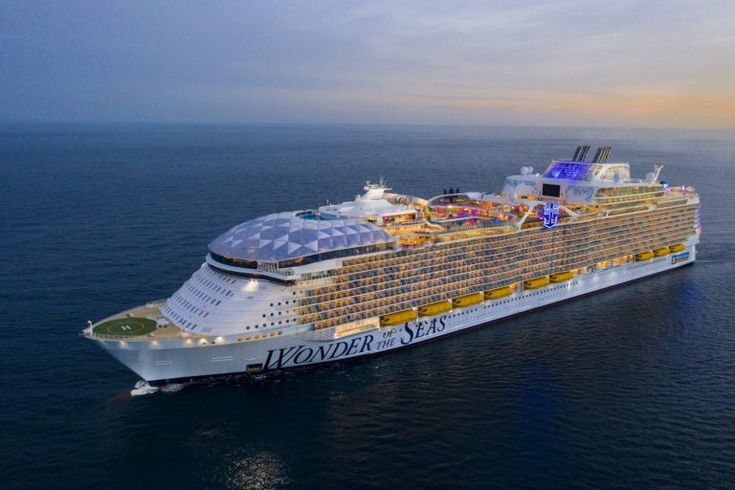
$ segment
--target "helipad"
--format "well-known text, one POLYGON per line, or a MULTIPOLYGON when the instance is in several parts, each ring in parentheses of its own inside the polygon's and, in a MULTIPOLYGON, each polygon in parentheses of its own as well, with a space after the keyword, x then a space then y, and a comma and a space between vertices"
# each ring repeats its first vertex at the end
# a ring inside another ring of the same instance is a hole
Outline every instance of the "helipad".
POLYGON ((139 336, 148 334, 156 330, 156 321, 146 318, 130 317, 128 318, 121 318, 104 322, 94 327, 93 331, 95 334, 121 336, 139 336))

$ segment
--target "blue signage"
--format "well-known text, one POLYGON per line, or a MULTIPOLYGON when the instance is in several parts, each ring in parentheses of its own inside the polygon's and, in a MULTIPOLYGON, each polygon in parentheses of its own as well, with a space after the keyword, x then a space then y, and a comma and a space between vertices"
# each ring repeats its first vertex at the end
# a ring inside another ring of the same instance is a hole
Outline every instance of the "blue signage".
POLYGON ((559 203, 555 202, 544 202, 543 218, 544 226, 547 228, 551 228, 555 227, 558 221, 560 207, 559 203))

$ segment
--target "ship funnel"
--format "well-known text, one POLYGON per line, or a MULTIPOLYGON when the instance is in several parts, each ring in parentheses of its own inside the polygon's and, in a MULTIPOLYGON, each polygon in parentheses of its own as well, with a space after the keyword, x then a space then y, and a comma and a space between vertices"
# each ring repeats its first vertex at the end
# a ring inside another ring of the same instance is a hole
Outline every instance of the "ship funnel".
POLYGON ((603 146, 598 148, 593 159, 593 163, 606 163, 609 158, 612 150, 612 146, 603 146))
POLYGON ((576 149, 576 150, 572 159, 572 161, 577 162, 584 162, 588 153, 590 149, 590 145, 579 145, 576 149))

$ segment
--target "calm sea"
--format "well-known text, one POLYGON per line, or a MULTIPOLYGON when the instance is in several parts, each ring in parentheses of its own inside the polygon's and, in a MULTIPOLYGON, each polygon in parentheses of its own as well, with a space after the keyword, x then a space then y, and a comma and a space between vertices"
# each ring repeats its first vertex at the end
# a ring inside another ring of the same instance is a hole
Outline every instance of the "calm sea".
POLYGON ((735 222, 732 199, 735 176, 735 135, 726 133, 560 129, 345 126, 0 126, 0 406, 0 487, 191 488, 529 487, 544 488, 735 488, 735 222), (189 386, 178 392, 130 399, 126 394, 138 378, 77 334, 87 322, 174 292, 202 262, 209 241, 236 223, 273 211, 302 209, 353 198, 367 181, 384 177, 397 192, 431 196, 450 186, 468 190, 499 191, 505 176, 528 164, 542 170, 551 158, 566 158, 578 143, 612 144, 614 160, 630 161, 640 177, 656 162, 665 162, 663 178, 674 184, 692 184, 701 192, 704 235, 695 266, 392 355, 257 380, 189 386))

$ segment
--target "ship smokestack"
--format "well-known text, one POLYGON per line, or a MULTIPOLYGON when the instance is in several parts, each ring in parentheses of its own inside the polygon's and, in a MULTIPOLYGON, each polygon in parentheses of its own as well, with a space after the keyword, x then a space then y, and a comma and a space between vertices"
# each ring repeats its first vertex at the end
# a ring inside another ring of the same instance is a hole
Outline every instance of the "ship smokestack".
POLYGON ((611 146, 603 146, 598 148, 593 159, 593 163, 606 163, 609 158, 611 154, 612 148, 611 146))
POLYGON ((579 145, 576 149, 576 150, 572 159, 572 161, 577 162, 584 162, 586 158, 587 154, 590 149, 590 145, 579 145))

